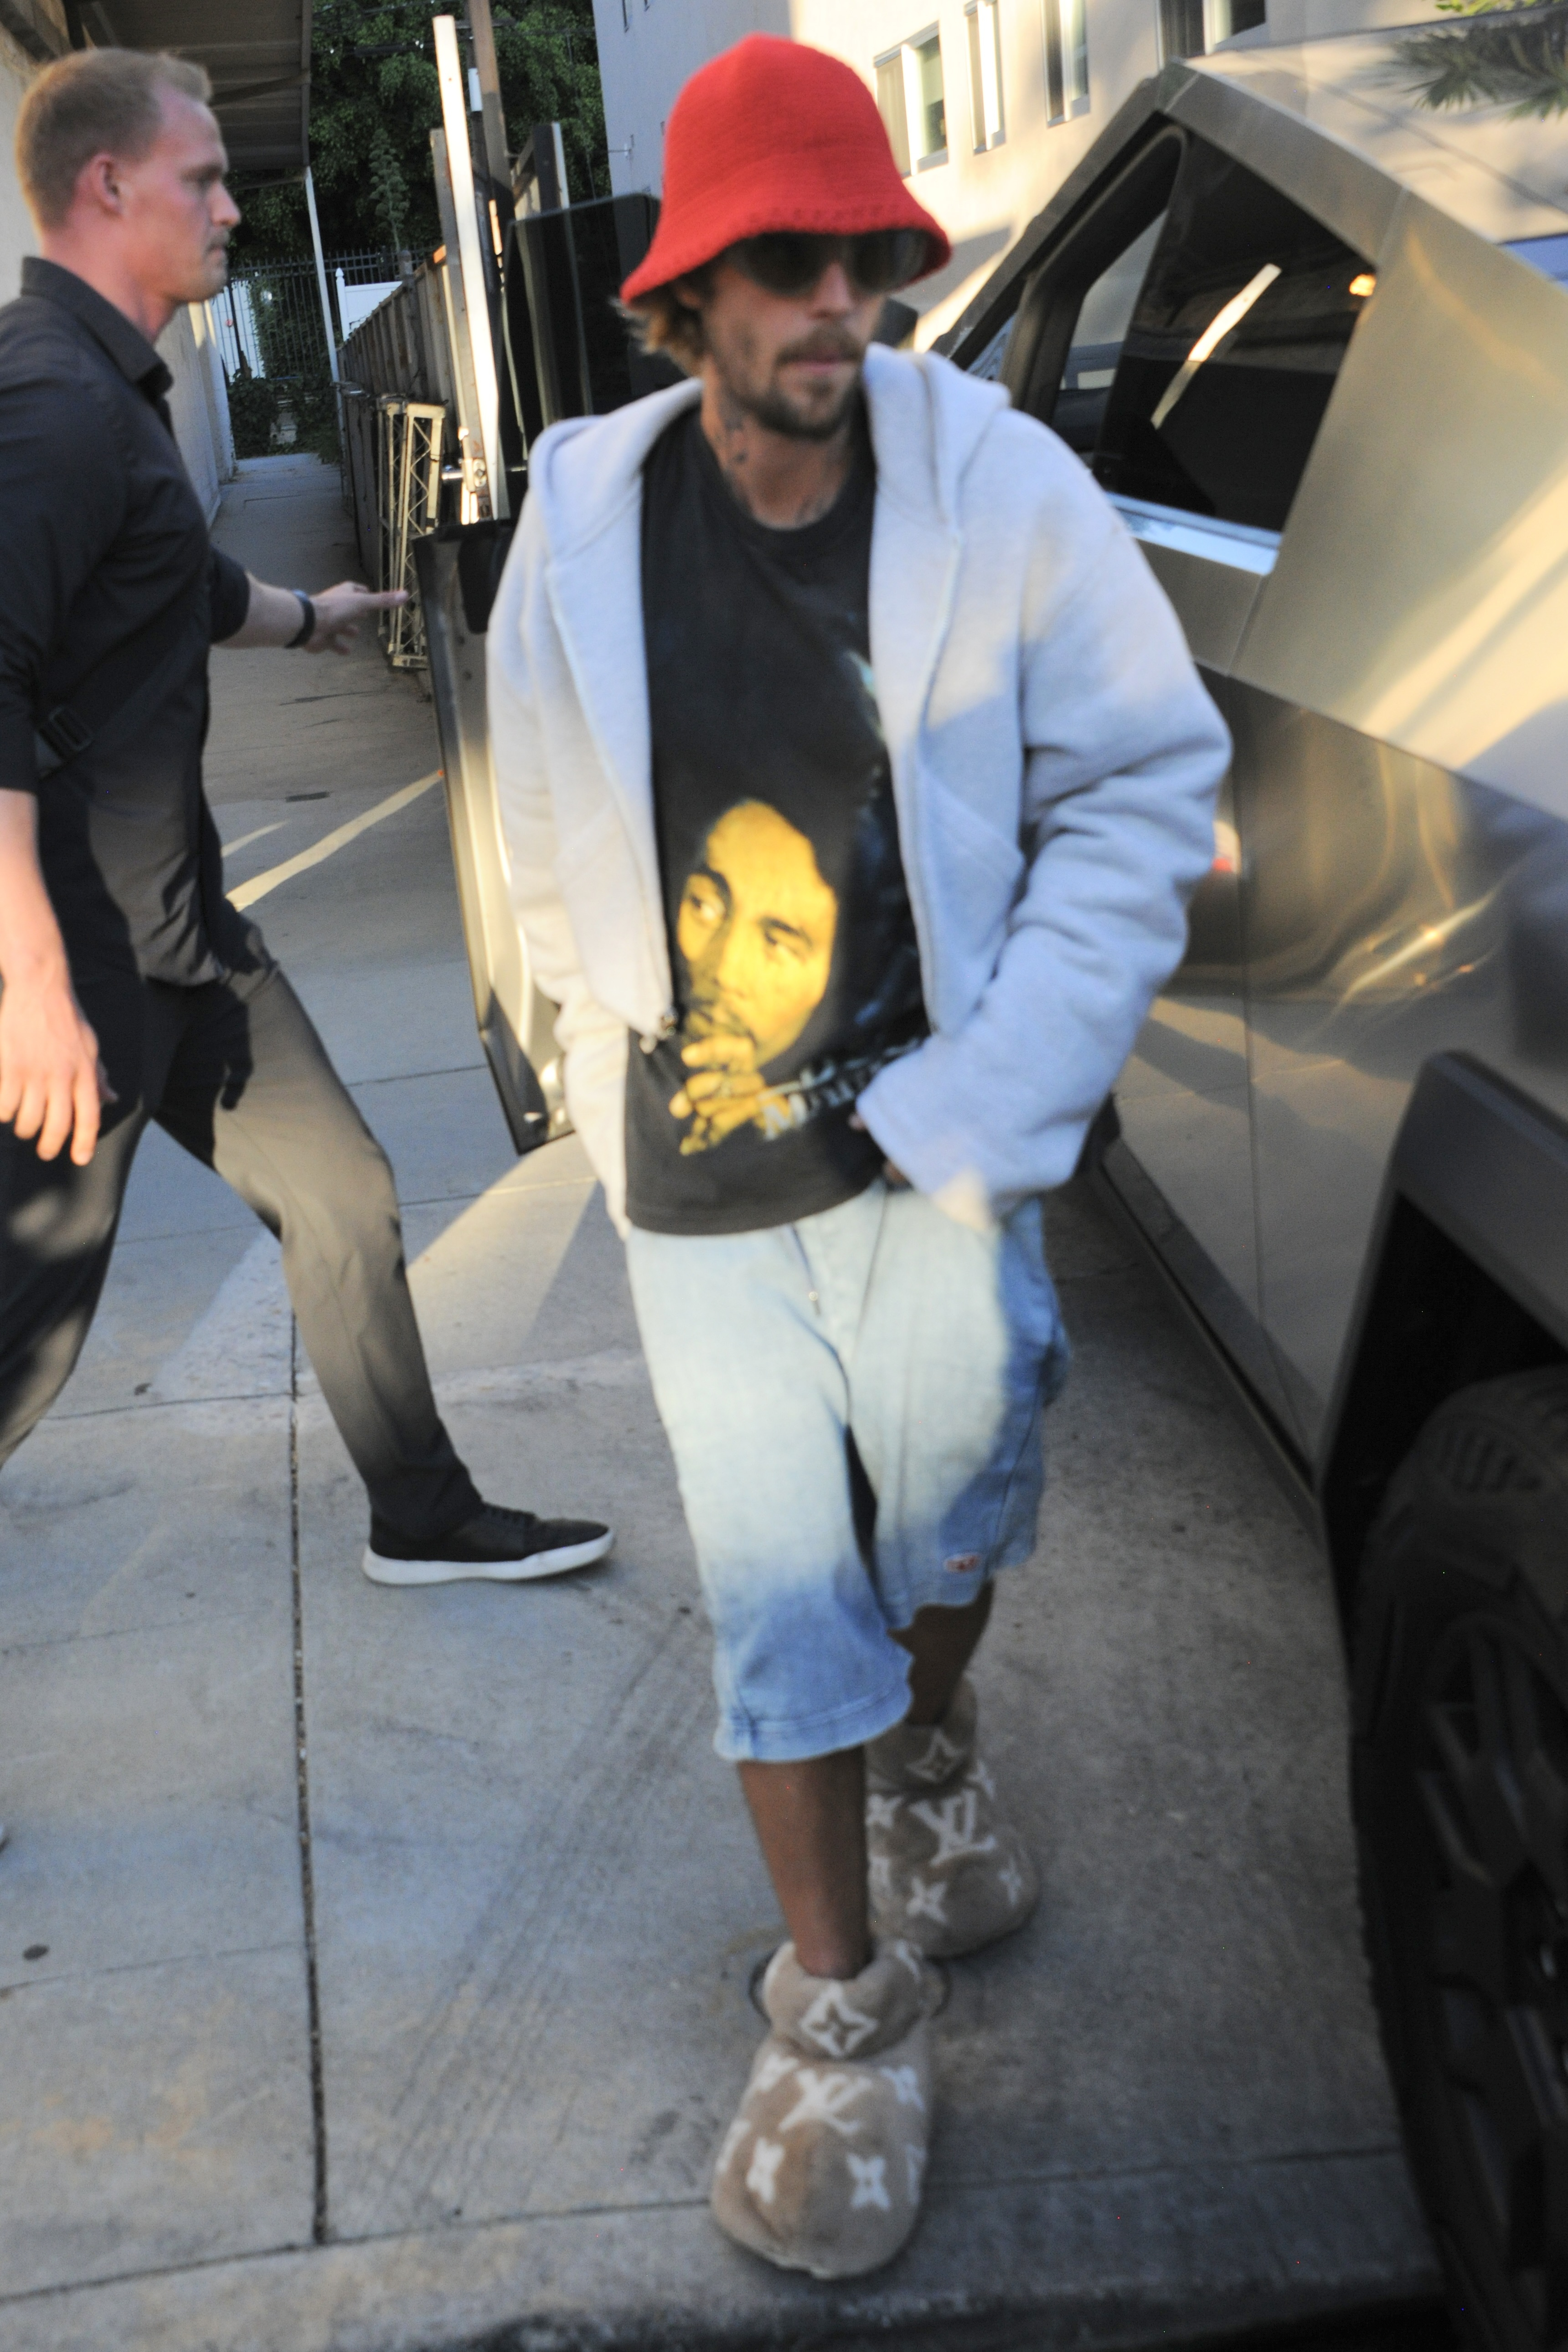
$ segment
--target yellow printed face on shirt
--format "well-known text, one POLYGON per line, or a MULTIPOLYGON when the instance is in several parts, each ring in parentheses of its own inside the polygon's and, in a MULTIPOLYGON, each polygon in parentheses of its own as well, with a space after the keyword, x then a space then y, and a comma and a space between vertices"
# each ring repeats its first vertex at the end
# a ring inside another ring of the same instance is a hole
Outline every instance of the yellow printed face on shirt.
POLYGON ((676 935, 689 980, 688 1044, 681 1057, 692 1075, 669 1106, 676 1118, 695 1117, 698 1124, 681 1144, 683 1152, 710 1149, 735 1128, 752 1120, 763 1126, 770 1096, 760 1072, 797 1041, 826 992, 838 917, 837 897, 819 873, 811 842, 768 804, 747 801, 731 808, 714 825, 683 888, 676 935))

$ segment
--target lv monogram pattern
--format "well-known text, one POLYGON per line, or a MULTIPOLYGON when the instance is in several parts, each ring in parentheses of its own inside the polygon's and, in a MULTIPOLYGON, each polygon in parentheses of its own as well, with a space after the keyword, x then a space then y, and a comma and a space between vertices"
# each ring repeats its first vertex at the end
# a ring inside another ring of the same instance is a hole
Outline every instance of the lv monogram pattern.
POLYGON ((826 2279, 858 2275, 886 2263, 903 2243, 916 2219, 929 2138, 931 2094, 928 2013, 935 1989, 931 1973, 909 1943, 884 1945, 859 1977, 847 1982, 809 1977, 788 1943, 776 1954, 763 1982, 763 2001, 773 2028, 758 2053, 742 2102, 718 2154, 712 2195, 714 2215, 729 2234, 777 2264, 826 2279))
POLYGON ((977 1701, 966 1677, 940 1727, 900 1726, 868 1746, 867 1819, 870 1903, 874 1934, 910 1940, 931 1958, 952 1958, 973 1951, 1022 1926, 1038 1900, 1038 1878, 1020 1836, 999 1809, 994 1779, 976 1749, 977 1701))

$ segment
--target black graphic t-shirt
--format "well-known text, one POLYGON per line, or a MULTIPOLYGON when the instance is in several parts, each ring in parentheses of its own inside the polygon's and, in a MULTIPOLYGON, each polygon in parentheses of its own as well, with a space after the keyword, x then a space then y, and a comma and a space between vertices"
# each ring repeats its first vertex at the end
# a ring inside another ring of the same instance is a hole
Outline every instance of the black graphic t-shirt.
POLYGON ((647 1055, 632 1041, 626 1094, 627 1215, 634 1225, 677 1234, 739 1232, 790 1222, 851 1199, 879 1173, 882 1156, 870 1136, 849 1126, 856 1098, 879 1068, 927 1034, 917 950, 868 656, 868 572, 876 477, 868 440, 835 507, 816 523, 790 530, 759 525, 735 504, 692 409, 658 439, 645 467, 642 581, 658 837, 678 1016, 677 1030, 647 1055))

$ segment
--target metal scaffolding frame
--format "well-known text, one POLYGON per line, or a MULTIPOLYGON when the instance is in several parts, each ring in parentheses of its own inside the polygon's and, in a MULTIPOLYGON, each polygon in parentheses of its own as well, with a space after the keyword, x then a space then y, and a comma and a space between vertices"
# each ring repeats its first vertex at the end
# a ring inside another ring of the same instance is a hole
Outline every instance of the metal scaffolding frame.
POLYGON ((381 487, 380 584, 383 589, 407 589, 409 604, 381 615, 380 635, 389 663, 400 668, 423 668, 428 666, 425 628, 413 551, 416 539, 435 529, 438 517, 446 414, 443 404, 384 396, 377 402, 378 461, 381 487))

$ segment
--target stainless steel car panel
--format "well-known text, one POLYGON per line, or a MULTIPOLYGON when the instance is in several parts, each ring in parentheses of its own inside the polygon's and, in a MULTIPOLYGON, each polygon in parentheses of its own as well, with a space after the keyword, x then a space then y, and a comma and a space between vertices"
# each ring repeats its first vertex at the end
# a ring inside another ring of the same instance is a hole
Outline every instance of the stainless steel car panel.
MULTIPOLYGON (((1265 46, 1222 51, 1193 63, 1205 88, 1226 87, 1269 110, 1270 134, 1279 115, 1295 116, 1315 142, 1324 190, 1338 184, 1336 149, 1353 154, 1392 181, 1421 195, 1486 240, 1552 235, 1568 224, 1560 119, 1522 119, 1504 106, 1436 109, 1421 103, 1422 76, 1409 55, 1411 44, 1431 31, 1429 21, 1399 31, 1363 33, 1276 47, 1265 46)), ((1261 154, 1244 157, 1264 176, 1273 176, 1261 154)), ((1226 130, 1218 141, 1238 154, 1226 130)), ((1312 194, 1300 197, 1314 211, 1321 209, 1312 194)), ((1266 133, 1254 130, 1241 133, 1254 142, 1266 133)))
POLYGON ((1568 815, 1563 728, 1568 713, 1568 289, 1479 238, 1420 199, 1406 196, 1297 496, 1280 551, 1233 666, 1237 677, 1394 746, 1568 815))
POLYGON ((1182 968, 1152 1012, 1115 1089, 1118 1118, 1127 1149, 1158 1191, 1165 1213, 1163 1245, 1225 1349, 1286 1433, 1301 1443, 1263 1325, 1255 1208, 1238 837, 1228 779, 1215 817, 1215 861, 1191 904, 1189 951, 1182 968))
MULTIPOLYGON (((555 1008, 532 983, 525 942, 510 899, 510 863, 500 820, 486 709, 484 635, 469 625, 462 591, 463 533, 437 533, 417 541, 416 553, 453 852, 479 1031, 515 1146, 521 1153, 567 1130, 553 1036, 555 1008)), ((491 547, 470 531, 477 553, 489 558, 491 547)))
POLYGON ((1223 671, 1230 668, 1266 575, 1261 569, 1197 554, 1190 544, 1173 544, 1173 536, 1150 526, 1149 518, 1129 515, 1124 501, 1116 502, 1137 536, 1147 562, 1180 616, 1193 657, 1202 665, 1223 671))
POLYGON ((1347 145, 1336 145, 1253 79, 1242 83, 1206 69, 1205 59, 1166 108, 1171 116, 1223 149, 1306 209, 1356 251, 1371 258, 1379 252, 1394 221, 1401 194, 1400 180, 1347 145))
MULTIPOLYGON (((1568 825, 1530 806, 1233 680, 1216 689, 1236 739, 1236 803, 1241 857, 1261 1313, 1309 1452, 1321 1436, 1394 1136, 1422 1065, 1440 1051, 1466 1051, 1561 1116, 1568 1110, 1568 825)), ((1228 1162, 1228 1135, 1215 1133, 1221 1169, 1228 1162)))

